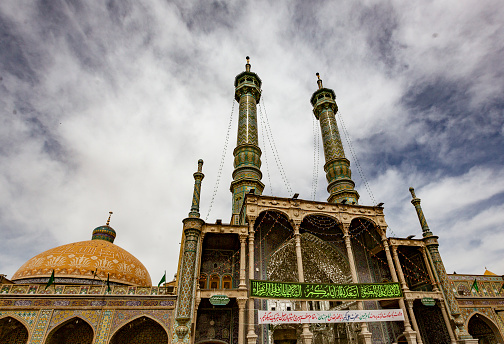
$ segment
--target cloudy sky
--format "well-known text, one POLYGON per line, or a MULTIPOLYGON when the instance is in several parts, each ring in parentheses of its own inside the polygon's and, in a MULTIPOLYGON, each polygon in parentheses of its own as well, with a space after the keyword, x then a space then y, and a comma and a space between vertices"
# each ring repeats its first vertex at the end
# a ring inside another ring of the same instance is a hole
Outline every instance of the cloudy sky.
POLYGON ((0 272, 10 277, 30 257, 61 244, 91 239, 92 229, 105 223, 109 210, 114 212, 111 224, 117 232, 116 242, 143 262, 156 284, 166 269, 169 280, 175 274, 183 219, 189 213, 197 159, 205 159, 201 215, 210 222, 230 219, 232 151, 236 143, 237 105, 233 105, 234 77, 244 69, 245 56, 250 54, 252 69, 263 79, 260 128, 265 194, 286 197, 297 191, 303 199, 327 200, 323 153, 314 138, 314 121, 309 98, 316 89, 316 72, 320 72, 325 86, 335 90, 344 126, 344 144, 363 205, 383 202, 391 236, 422 235, 408 189, 414 186, 432 231, 440 237, 442 257, 449 272, 482 274, 485 268, 504 275, 504 63, 504 9, 499 1, 376 1, 368 0, 328 1, 152 1, 9 0, 0 2, 0 272), (273 154, 280 159, 288 183, 283 182, 273 154), (276 149, 272 150, 266 132, 271 132, 276 149), (223 166, 220 170, 227 134, 229 138, 223 166))

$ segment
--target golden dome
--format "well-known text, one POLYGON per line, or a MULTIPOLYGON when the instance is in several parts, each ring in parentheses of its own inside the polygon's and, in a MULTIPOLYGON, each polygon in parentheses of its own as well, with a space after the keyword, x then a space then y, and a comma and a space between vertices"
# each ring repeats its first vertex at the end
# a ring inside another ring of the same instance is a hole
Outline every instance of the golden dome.
POLYGON ((142 263, 127 251, 109 241, 97 237, 96 233, 93 233, 93 240, 83 241, 60 246, 46 251, 30 259, 13 275, 12 280, 19 283, 23 280, 30 280, 50 277, 54 269, 56 280, 66 284, 78 283, 80 279, 100 281, 94 274, 95 270, 102 280, 106 280, 108 275, 111 282, 136 286, 152 286, 150 275, 142 263))

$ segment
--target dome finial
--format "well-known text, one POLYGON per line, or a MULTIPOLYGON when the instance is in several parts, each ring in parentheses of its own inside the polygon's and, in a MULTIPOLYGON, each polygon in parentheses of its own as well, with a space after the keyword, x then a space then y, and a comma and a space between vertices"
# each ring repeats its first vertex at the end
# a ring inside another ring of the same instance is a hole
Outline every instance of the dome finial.
POLYGON ((317 71, 316 75, 318 79, 317 82, 319 89, 323 88, 322 81, 320 77, 320 75, 317 71))
POLYGON ((106 226, 109 226, 110 225, 111 215, 114 213, 111 211, 109 211, 109 215, 108 219, 106 223, 106 226))
POLYGON ((250 57, 248 56, 246 56, 247 63, 245 67, 246 67, 246 71, 249 72, 250 72, 251 64, 250 66, 249 60, 250 62, 250 57))

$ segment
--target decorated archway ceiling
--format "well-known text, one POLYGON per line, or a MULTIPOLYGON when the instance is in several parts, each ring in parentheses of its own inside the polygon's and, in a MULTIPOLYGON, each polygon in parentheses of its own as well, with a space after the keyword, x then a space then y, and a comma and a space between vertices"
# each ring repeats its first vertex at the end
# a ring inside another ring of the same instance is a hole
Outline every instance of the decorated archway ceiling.
MULTIPOLYGON (((314 235, 305 232, 301 236, 301 240, 303 267, 305 282, 316 283, 347 283, 351 281, 350 273, 348 263, 346 257, 342 256, 332 245, 314 235)), ((298 282, 297 265, 295 247, 295 239, 293 238, 286 242, 271 255, 268 266, 268 279, 277 281, 298 282)))

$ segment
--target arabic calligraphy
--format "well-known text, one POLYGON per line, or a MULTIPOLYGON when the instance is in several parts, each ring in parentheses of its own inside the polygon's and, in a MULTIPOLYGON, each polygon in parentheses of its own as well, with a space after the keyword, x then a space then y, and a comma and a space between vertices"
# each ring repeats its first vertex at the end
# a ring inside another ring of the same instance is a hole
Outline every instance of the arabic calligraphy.
POLYGON ((378 299, 385 299, 398 298, 402 297, 402 293, 399 283, 393 283, 355 284, 325 284, 303 283, 278 282, 255 280, 251 280, 251 287, 250 296, 258 298, 289 299, 329 300, 355 300, 378 299))
POLYGON ((258 314, 259 324, 306 323, 332 323, 355 322, 372 322, 395 321, 404 321, 404 315, 401 309, 387 309, 385 310, 358 310, 336 311, 289 311, 285 312, 279 311, 266 311, 258 310, 258 314))

